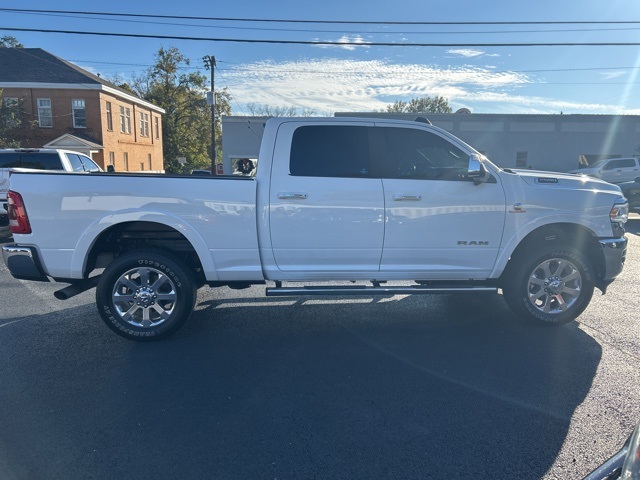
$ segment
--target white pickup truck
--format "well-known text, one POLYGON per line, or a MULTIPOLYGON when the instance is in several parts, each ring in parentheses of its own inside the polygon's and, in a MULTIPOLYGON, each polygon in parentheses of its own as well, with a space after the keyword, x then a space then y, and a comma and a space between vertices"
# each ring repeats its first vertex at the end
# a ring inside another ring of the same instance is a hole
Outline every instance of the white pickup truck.
POLYGON ((195 306, 197 289, 203 286, 240 288, 267 283, 266 295, 360 295, 479 291, 502 291, 507 304, 521 316, 547 325, 571 322, 586 308, 596 287, 604 291, 623 268, 627 245, 623 230, 629 207, 618 186, 583 176, 524 170, 501 169, 456 137, 423 121, 413 122, 375 119, 296 118, 267 121, 255 177, 187 177, 131 174, 13 173, 9 198, 9 216, 15 244, 3 246, 3 258, 14 278, 71 283, 54 294, 61 300, 96 286, 97 309, 108 326, 123 337, 138 340, 160 339, 178 330, 195 306))

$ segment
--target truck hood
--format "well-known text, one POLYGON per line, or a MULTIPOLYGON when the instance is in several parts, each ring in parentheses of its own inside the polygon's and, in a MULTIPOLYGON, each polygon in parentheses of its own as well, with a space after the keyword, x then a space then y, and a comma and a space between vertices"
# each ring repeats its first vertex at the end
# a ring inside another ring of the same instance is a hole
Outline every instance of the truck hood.
POLYGON ((505 171, 513 173, 519 176, 523 181, 532 186, 544 188, 578 189, 605 192, 622 196, 622 191, 618 186, 599 179, 579 174, 562 173, 543 171, 511 169, 506 169, 505 171))

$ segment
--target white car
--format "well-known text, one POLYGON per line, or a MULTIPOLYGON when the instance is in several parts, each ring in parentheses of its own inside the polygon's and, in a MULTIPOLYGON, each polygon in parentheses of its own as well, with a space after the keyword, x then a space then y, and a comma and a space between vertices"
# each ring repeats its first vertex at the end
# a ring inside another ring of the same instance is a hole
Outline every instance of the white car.
POLYGON ((0 225, 6 222, 6 198, 9 187, 9 170, 13 168, 40 170, 57 170, 71 172, 98 172, 102 170, 95 162, 85 155, 72 151, 60 149, 0 149, 0 225))
POLYGON ((626 158, 614 158, 601 160, 585 168, 570 171, 569 173, 583 174, 604 180, 610 183, 618 183, 630 181, 634 181, 638 177, 640 177, 640 172, 639 159, 632 157, 626 158))

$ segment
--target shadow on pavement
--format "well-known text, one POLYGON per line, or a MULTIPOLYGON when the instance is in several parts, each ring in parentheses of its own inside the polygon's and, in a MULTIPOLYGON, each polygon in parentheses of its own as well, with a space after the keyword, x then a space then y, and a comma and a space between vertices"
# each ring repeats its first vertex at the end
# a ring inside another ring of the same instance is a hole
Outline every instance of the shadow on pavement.
POLYGON ((553 463, 565 439, 573 411, 586 397, 601 358, 601 347, 575 324, 552 329, 521 324, 506 308, 498 295, 478 295, 336 300, 322 306, 317 299, 223 299, 200 304, 187 325, 171 339, 143 345, 121 339, 104 327, 92 305, 25 319, 4 319, 0 325, 0 363, 0 403, 0 447, 6 468, 18 478, 199 478, 254 479, 292 478, 539 479, 553 463))

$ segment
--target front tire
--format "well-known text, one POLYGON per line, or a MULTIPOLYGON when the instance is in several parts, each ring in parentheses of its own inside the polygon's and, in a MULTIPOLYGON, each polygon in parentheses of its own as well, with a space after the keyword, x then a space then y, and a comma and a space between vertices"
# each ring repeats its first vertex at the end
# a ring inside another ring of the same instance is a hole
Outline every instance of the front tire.
POLYGON ((184 323, 191 313, 195 304, 197 291, 193 276, 179 260, 161 251, 137 250, 122 256, 111 263, 105 270, 101 277, 96 290, 96 300, 100 315, 110 329, 125 338, 138 341, 146 341, 164 338, 178 330, 184 323))
POLYGON ((592 266, 587 257, 579 251, 571 247, 563 245, 550 245, 528 256, 521 254, 519 258, 512 259, 515 263, 511 268, 503 287, 504 298, 511 309, 526 320, 547 325, 559 325, 568 323, 576 319, 587 307, 592 297, 594 289, 592 266))

